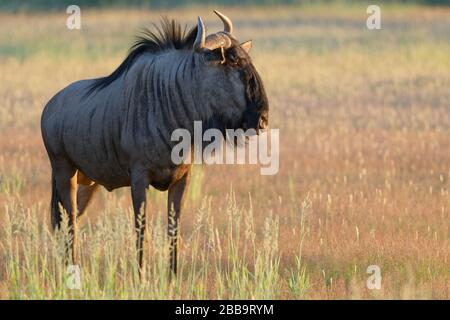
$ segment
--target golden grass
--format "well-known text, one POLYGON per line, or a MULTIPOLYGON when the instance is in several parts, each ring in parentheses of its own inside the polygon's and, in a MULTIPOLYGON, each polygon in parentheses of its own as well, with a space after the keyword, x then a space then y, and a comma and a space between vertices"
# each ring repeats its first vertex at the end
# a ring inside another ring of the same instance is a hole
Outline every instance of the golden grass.
MULTIPOLYGON (((304 299, 393 298, 449 298, 449 223, 450 196, 450 10, 442 8, 390 6, 382 9, 383 29, 377 32, 365 29, 365 7, 308 6, 299 8, 229 8, 222 10, 235 19, 238 36, 242 41, 253 38, 255 62, 266 84, 271 104, 271 127, 280 129, 280 172, 274 176, 260 176, 256 166, 209 166, 196 169, 187 207, 182 218, 181 275, 175 283, 168 283, 166 275, 165 194, 150 191, 149 211, 151 219, 147 249, 147 283, 138 283, 136 276, 128 189, 100 193, 82 223, 80 251, 84 288, 80 292, 65 288, 60 239, 48 231, 49 165, 40 137, 39 117, 45 103, 55 92, 74 80, 108 74, 121 62, 137 28, 155 22, 162 12, 136 11, 83 11, 81 32, 65 30, 65 13, 0 15, 0 298, 273 298, 304 299), (366 267, 380 265, 383 277, 381 290, 367 290, 366 267)), ((207 9, 189 8, 165 12, 191 24, 199 13, 213 31, 221 26, 207 9)))

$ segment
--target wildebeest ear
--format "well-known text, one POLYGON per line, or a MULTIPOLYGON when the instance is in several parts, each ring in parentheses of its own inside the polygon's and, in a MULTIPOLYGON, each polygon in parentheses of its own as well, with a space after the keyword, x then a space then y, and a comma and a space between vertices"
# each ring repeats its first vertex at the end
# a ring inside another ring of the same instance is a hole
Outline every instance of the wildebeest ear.
POLYGON ((248 53, 249 53, 252 47, 252 40, 248 40, 248 41, 241 43, 240 46, 248 53))

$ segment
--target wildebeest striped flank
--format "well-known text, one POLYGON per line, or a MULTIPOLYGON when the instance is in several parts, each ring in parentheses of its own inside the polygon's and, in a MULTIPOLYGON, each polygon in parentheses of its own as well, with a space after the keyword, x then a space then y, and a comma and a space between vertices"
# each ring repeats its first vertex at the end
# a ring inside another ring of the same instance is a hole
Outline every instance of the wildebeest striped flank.
POLYGON ((206 36, 203 22, 199 16, 197 26, 187 31, 176 22, 163 19, 161 27, 153 31, 145 31, 137 40, 126 59, 111 75, 103 78, 77 81, 57 93, 47 104, 43 112, 41 122, 42 134, 52 168, 52 185, 51 214, 53 228, 59 228, 61 221, 61 206, 68 214, 73 240, 71 244, 72 262, 77 264, 77 218, 84 213, 93 195, 100 185, 110 191, 130 185, 137 233, 137 248, 140 273, 143 269, 143 245, 145 226, 146 190, 150 185, 161 191, 168 190, 168 211, 173 210, 174 219, 169 219, 169 233, 171 241, 171 268, 176 274, 177 238, 178 222, 189 182, 190 166, 185 164, 176 165, 171 160, 171 133, 178 128, 193 130, 194 121, 202 121, 204 129, 253 128, 258 132, 268 126, 268 103, 263 84, 249 56, 251 41, 241 44, 232 36, 233 28, 231 20, 217 11, 224 24, 224 31, 206 36))

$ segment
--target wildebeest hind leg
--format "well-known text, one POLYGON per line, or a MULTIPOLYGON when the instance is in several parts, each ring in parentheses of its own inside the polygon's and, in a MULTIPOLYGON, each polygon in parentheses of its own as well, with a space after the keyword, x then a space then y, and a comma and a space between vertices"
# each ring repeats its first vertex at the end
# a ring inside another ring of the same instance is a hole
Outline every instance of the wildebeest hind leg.
MULTIPOLYGON (((76 176, 77 170, 70 162, 63 158, 58 158, 56 159, 52 159, 52 171, 54 182, 54 186, 56 190, 54 190, 56 196, 51 202, 55 201, 55 198, 60 202, 63 208, 67 213, 69 221, 69 227, 71 239, 72 264, 77 264, 77 254, 76 250, 77 244, 77 225, 76 221, 77 211, 77 180, 76 176)), ((58 215, 62 214, 58 208, 58 215)), ((52 203, 52 207, 54 207, 56 203, 52 203)))
POLYGON ((91 202, 93 196, 98 189, 98 184, 95 183, 91 185, 86 185, 78 184, 77 199, 78 214, 78 218, 80 217, 86 212, 87 208, 91 202))

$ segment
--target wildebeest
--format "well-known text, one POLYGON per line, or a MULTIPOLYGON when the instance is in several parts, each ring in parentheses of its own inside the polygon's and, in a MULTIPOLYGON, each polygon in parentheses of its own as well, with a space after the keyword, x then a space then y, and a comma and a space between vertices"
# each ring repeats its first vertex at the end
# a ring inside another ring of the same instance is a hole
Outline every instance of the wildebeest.
POLYGON ((190 164, 175 165, 171 160, 171 133, 178 128, 193 130, 194 121, 201 121, 204 129, 215 128, 223 131, 230 128, 254 129, 258 132, 268 126, 268 102, 262 81, 255 68, 248 53, 252 45, 251 41, 239 43, 233 35, 233 23, 224 15, 215 11, 224 24, 225 30, 206 36, 203 21, 199 16, 197 26, 188 31, 173 20, 163 19, 160 27, 153 31, 146 30, 136 41, 125 60, 111 75, 102 78, 77 81, 57 93, 46 105, 41 118, 42 135, 52 168, 51 220, 53 228, 59 228, 63 210, 68 214, 72 240, 71 245, 72 263, 77 264, 77 218, 84 213, 93 195, 100 185, 109 191, 130 185, 137 235, 136 243, 138 256, 139 271, 143 271, 143 247, 145 224, 146 190, 150 185, 161 191, 168 191, 168 211, 173 210, 173 218, 169 219, 168 228, 170 239, 170 269, 176 274, 178 223, 190 176, 190 164))

